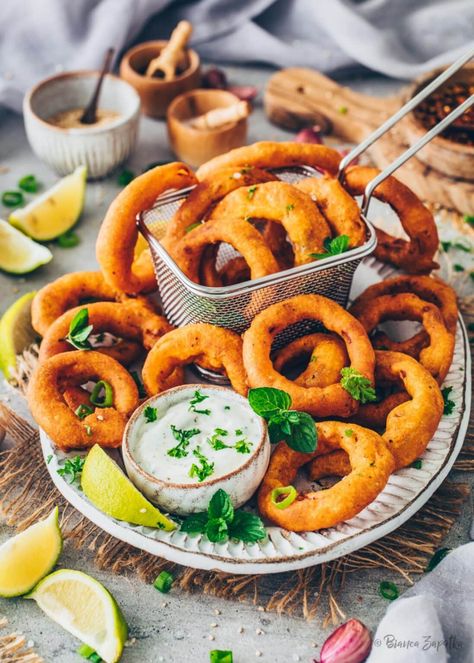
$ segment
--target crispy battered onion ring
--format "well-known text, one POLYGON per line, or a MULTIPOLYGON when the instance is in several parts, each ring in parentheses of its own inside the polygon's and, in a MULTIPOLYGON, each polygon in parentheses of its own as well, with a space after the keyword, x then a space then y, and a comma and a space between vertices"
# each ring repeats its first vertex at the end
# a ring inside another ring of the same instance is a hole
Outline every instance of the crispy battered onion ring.
POLYGON ((324 240, 331 235, 329 228, 324 218, 308 195, 297 190, 292 184, 281 182, 268 182, 248 188, 240 188, 227 195, 215 208, 211 215, 211 219, 225 219, 236 217, 246 220, 250 218, 264 219, 279 223, 284 227, 293 246, 295 261, 295 265, 300 265, 314 261, 310 253, 320 253, 324 251, 324 240))
POLYGON ((150 349, 158 338, 173 328, 163 316, 157 314, 144 299, 140 298, 135 300, 129 300, 125 303, 98 302, 68 310, 50 326, 40 346, 39 361, 42 362, 54 355, 71 351, 75 348, 65 340, 69 330, 70 323, 79 310, 87 309, 89 317, 89 324, 93 325, 93 334, 107 332, 123 340, 116 345, 108 346, 102 346, 95 348, 98 353, 105 354, 126 365, 137 358, 137 350, 142 355, 142 349, 150 349), (131 345, 125 341, 134 341, 131 345))
POLYGON ((100 301, 115 301, 119 295, 116 291, 107 284, 100 272, 96 271, 85 271, 66 274, 40 289, 33 299, 31 312, 33 328, 43 337, 50 325, 66 311, 81 304, 82 300, 93 299, 100 301))
POLYGON ((226 167, 246 167, 251 166, 264 169, 269 168, 288 168, 306 165, 336 176, 341 156, 337 151, 324 145, 290 142, 281 142, 263 141, 247 146, 234 149, 224 154, 220 155, 201 165, 196 174, 199 180, 203 179, 226 167))
POLYGON ((304 359, 308 360, 307 367, 293 380, 296 384, 304 386, 325 387, 338 382, 341 376, 341 369, 348 364, 348 356, 342 339, 335 334, 314 333, 297 338, 277 352, 273 361, 274 368, 281 374, 288 365, 297 363, 304 359))
MULTIPOLYGON (((401 353, 376 351, 376 380, 383 382, 401 382, 408 393, 410 400, 397 405, 388 413, 385 431, 382 436, 395 459, 395 469, 400 469, 409 465, 422 455, 437 429, 438 425, 443 413, 443 398, 437 383, 429 373, 414 359, 401 353)), ((347 455, 340 451, 318 457, 310 464, 310 479, 331 475, 343 476, 350 471, 347 455)), ((365 419, 368 410, 374 405, 362 405, 358 414, 358 419, 365 419)))
POLYGON ((361 216, 359 206, 352 196, 344 189, 337 179, 328 177, 315 177, 302 179, 295 186, 302 191, 311 196, 328 223, 333 235, 346 235, 349 239, 349 247, 353 248, 362 245, 366 240, 366 228, 361 216))
POLYGON ((318 417, 333 416, 347 417, 356 411, 359 405, 338 382, 324 387, 306 387, 296 384, 276 371, 270 358, 272 342, 278 334, 290 325, 305 320, 319 321, 329 330, 334 332, 344 340, 352 367, 373 383, 375 358, 371 344, 361 324, 337 303, 320 295, 300 295, 272 305, 257 315, 244 335, 243 351, 244 363, 250 387, 261 387, 265 386, 279 388, 289 393, 292 399, 292 407, 318 417))
MULTIPOLYGON (((212 219, 189 233, 171 250, 170 254, 186 276, 195 282, 199 283, 199 271, 201 260, 204 250, 207 246, 222 242, 226 242, 240 252, 250 268, 251 278, 256 279, 277 272, 279 268, 278 263, 259 232, 248 222, 234 218, 227 219, 212 219)), ((218 281, 216 285, 221 285, 218 281)))
MULTIPOLYGON (((391 236, 383 230, 376 228, 378 243, 373 254, 381 261, 403 269, 409 274, 419 274, 428 273, 439 265, 432 260, 438 249, 439 239, 433 215, 411 190, 391 175, 377 187, 373 195, 382 201, 389 204, 397 214, 404 230, 410 239, 409 241, 391 236)), ((370 181, 380 173, 378 169, 360 166, 355 166, 348 169, 345 175, 345 186, 351 195, 361 195, 370 181)))
POLYGON ((31 378, 28 389, 28 403, 35 420, 59 448, 65 451, 72 449, 88 448, 97 443, 104 447, 117 447, 121 445, 123 433, 128 417, 138 404, 138 393, 137 386, 128 372, 112 358, 101 353, 93 352, 74 351, 57 355, 38 365, 31 378), (66 403, 63 396, 65 390, 86 383, 91 380, 104 380, 113 387, 113 407, 105 408, 96 408, 93 413, 80 420, 66 403))
POLYGON ((247 383, 242 360, 242 341, 239 335, 227 329, 204 323, 198 323, 185 326, 174 330, 168 333, 157 342, 147 356, 142 371, 143 382, 149 395, 154 395, 166 389, 183 383, 183 378, 179 376, 178 369, 188 364, 197 363, 204 365, 208 369, 220 372, 225 371, 234 390, 245 396, 247 392, 247 383))
POLYGON ((317 452, 306 454, 294 451, 283 442, 278 445, 271 458, 269 467, 261 485, 258 496, 258 505, 261 514, 276 524, 290 531, 312 531, 330 527, 354 517, 376 498, 385 486, 394 466, 393 457, 381 437, 372 431, 350 423, 352 437, 345 434, 349 424, 331 421, 316 423, 319 444, 328 450, 341 448, 349 455, 351 467, 350 474, 330 488, 298 495, 294 502, 282 510, 271 501, 271 494, 275 488, 288 486, 294 482, 299 468, 312 460, 317 452))
POLYGON ((152 206, 158 196, 170 189, 181 189, 198 182, 191 170, 184 164, 177 162, 154 168, 140 175, 127 185, 111 204, 101 225, 96 244, 96 254, 106 280, 113 288, 131 295, 156 290, 156 279, 150 254, 147 248, 136 260, 134 255, 138 237, 136 222, 137 214, 152 206))
POLYGON ((406 293, 402 293, 394 295, 385 295, 366 301, 362 301, 351 307, 350 312, 359 320, 369 335, 384 320, 412 320, 421 322, 429 338, 429 345, 419 352, 419 361, 434 377, 441 384, 446 376, 452 361, 454 350, 454 337, 447 329, 440 311, 437 306, 421 299, 414 294, 406 293))
MULTIPOLYGON (((454 335, 456 331, 458 312, 456 293, 448 284, 437 278, 426 276, 398 276, 379 282, 367 288, 355 301, 353 306, 359 306, 363 303, 383 295, 393 295, 401 293, 411 293, 416 295, 421 299, 436 305, 440 310, 447 328, 450 333, 454 335)), ((409 339, 398 342, 392 340, 383 332, 377 333, 375 340, 376 347, 405 353, 416 357, 422 348, 426 346, 429 341, 428 335, 422 330, 409 339)))
POLYGON ((193 224, 203 222, 215 205, 227 195, 239 187, 249 187, 256 184, 277 180, 276 176, 268 172, 254 168, 245 168, 241 169, 231 168, 226 168, 198 183, 181 205, 167 226, 165 235, 162 241, 165 248, 171 246, 185 235, 193 224))

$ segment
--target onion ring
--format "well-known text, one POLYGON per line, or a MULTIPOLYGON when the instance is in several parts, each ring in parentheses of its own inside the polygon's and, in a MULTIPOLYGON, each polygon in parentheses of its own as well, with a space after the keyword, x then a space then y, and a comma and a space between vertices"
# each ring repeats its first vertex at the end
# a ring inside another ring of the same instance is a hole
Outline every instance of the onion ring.
POLYGON ((262 170, 251 168, 245 168, 238 170, 234 168, 226 168, 199 182, 184 201, 168 224, 162 243, 165 248, 171 246, 183 237, 195 223, 202 223, 207 217, 213 207, 223 198, 231 192, 240 187, 246 187, 270 181, 277 180, 276 176, 262 170))
POLYGON ((419 352, 419 361, 436 379, 441 384, 446 376, 452 361, 454 350, 454 337, 447 329, 440 311, 437 306, 423 300, 411 293, 401 293, 394 295, 382 295, 374 299, 363 301, 351 307, 350 311, 361 323, 368 334, 374 331, 378 324, 386 320, 413 320, 421 322, 429 338, 429 344, 419 352))
POLYGON ((90 448, 96 443, 104 447, 120 447, 127 418, 138 405, 138 391, 134 380, 126 370, 112 358, 97 352, 74 351, 60 354, 50 358, 38 365, 31 378, 28 389, 28 403, 34 418, 59 449, 65 450, 90 448), (95 408, 93 413, 80 420, 65 402, 63 392, 69 388, 74 388, 91 380, 105 380, 113 387, 114 407, 95 408))
POLYGON ((242 360, 242 341, 239 335, 225 328, 219 327, 204 323, 197 323, 178 328, 166 334, 156 343, 147 356, 142 371, 142 380, 147 391, 150 396, 183 383, 183 376, 179 377, 178 369, 188 364, 197 363, 204 365, 208 369, 220 372, 225 371, 234 390, 245 396, 247 392, 247 383, 242 360))
POLYGON ((332 421, 316 423, 319 443, 327 449, 342 449, 349 454, 351 466, 350 474, 330 488, 298 495, 295 501, 282 510, 271 499, 273 489, 292 484, 300 467, 312 460, 317 452, 307 454, 294 451, 284 443, 279 444, 272 455, 269 467, 258 492, 258 505, 261 514, 276 524, 290 531, 312 531, 330 527, 348 520, 356 515, 375 499, 385 486, 394 467, 393 457, 383 440, 377 433, 356 425, 332 421), (349 425, 352 431, 352 436, 345 435, 349 425))
POLYGON ((158 196, 170 189, 181 189, 198 182, 191 170, 184 164, 177 162, 154 168, 140 175, 127 185, 111 204, 100 228, 96 245, 96 254, 105 279, 115 289, 131 295, 157 290, 157 283, 151 258, 148 248, 135 259, 135 248, 138 237, 138 230, 136 224, 136 217, 138 213, 152 206, 158 196))
POLYGON ((301 265, 313 261, 312 253, 320 253, 324 251, 324 240, 331 235, 329 228, 324 218, 308 195, 297 190, 293 185, 280 181, 265 183, 248 188, 240 188, 227 195, 215 208, 210 216, 210 220, 219 218, 226 219, 235 217, 247 220, 251 218, 265 219, 279 223, 284 227, 293 246, 295 265, 301 265))
MULTIPOLYGON (((226 242, 240 252, 250 268, 251 278, 256 279, 279 271, 279 265, 259 232, 248 222, 233 218, 227 219, 214 219, 206 222, 186 235, 169 253, 186 276, 194 282, 199 283, 199 271, 201 260, 204 250, 207 246, 221 242, 226 242)), ((216 286, 221 285, 218 280, 216 286)))
POLYGON ((270 168, 289 168, 305 166, 309 166, 333 175, 337 175, 341 155, 335 150, 324 145, 290 142, 281 142, 264 141, 234 149, 224 154, 220 155, 201 165, 196 174, 200 181, 226 167, 246 167, 250 166, 263 169, 270 168))
POLYGON ((349 238, 349 247, 353 248, 364 244, 366 240, 366 228, 361 216, 361 212, 357 203, 354 199, 335 178, 323 177, 301 179, 295 186, 310 196, 325 218, 334 236, 345 235, 349 238))
POLYGON ((293 380, 296 384, 304 386, 326 387, 339 381, 341 376, 341 369, 348 364, 348 356, 343 341, 337 336, 333 334, 313 333, 294 340, 277 352, 273 361, 273 367, 281 374, 287 365, 296 363, 306 358, 308 362, 306 368, 293 380))
POLYGON ((361 324, 336 302, 319 295, 299 295, 273 305, 256 315, 249 328, 244 334, 243 351, 244 362, 250 387, 259 387, 266 386, 282 389, 290 394, 294 409, 301 410, 318 417, 335 416, 347 417, 354 413, 359 405, 342 386, 339 382, 325 387, 307 387, 301 386, 284 377, 274 369, 270 356, 272 343, 276 336, 288 326, 304 320, 311 320, 320 322, 330 331, 334 332, 343 339, 353 368, 359 372, 373 384, 375 357, 371 344, 361 324))
MULTIPOLYGON (((389 204, 399 217, 402 226, 409 237, 410 241, 394 237, 376 227, 378 243, 375 249, 374 254, 379 260, 403 269, 410 274, 419 274, 428 273, 439 265, 432 260, 438 249, 439 240, 435 222, 432 214, 410 189, 391 175, 377 187, 373 195, 382 201, 389 204)), ((360 166, 355 166, 348 169, 345 175, 344 185, 351 195, 359 195, 363 194, 368 183, 381 172, 378 169, 360 166)))
POLYGON ((72 351, 73 347, 65 339, 68 334, 70 324, 75 315, 82 309, 87 309, 89 317, 89 324, 93 325, 93 333, 109 332, 123 340, 116 345, 109 346, 100 346, 94 349, 99 353, 107 355, 126 365, 135 360, 146 349, 151 348, 158 338, 173 328, 163 316, 158 315, 142 297, 122 303, 98 302, 68 310, 50 326, 44 337, 40 347, 39 362, 43 362, 50 357, 60 353, 72 351))
MULTIPOLYGON (((353 306, 358 306, 365 302, 376 298, 382 295, 393 295, 401 293, 411 293, 416 295, 421 299, 436 305, 440 310, 447 328, 450 333, 454 335, 456 331, 458 312, 456 293, 448 284, 439 279, 427 276, 398 276, 379 282, 367 288, 354 302, 353 306)), ((394 341, 381 331, 376 335, 375 346, 380 349, 384 348, 388 350, 403 352, 412 356, 417 356, 422 348, 426 346, 429 340, 428 335, 422 330, 409 339, 399 342, 394 341)))
MULTIPOLYGON (((410 400, 397 405, 388 413, 385 430, 381 436, 395 458, 395 470, 408 466, 422 455, 437 429, 444 407, 443 398, 438 385, 432 376, 414 359, 401 353, 381 351, 376 351, 376 380, 387 382, 401 382, 409 396, 410 400)), ((347 456, 341 451, 330 453, 331 459, 325 455, 316 458, 310 465, 310 478, 314 479, 333 474, 340 476, 348 473, 350 467, 347 456)), ((362 405, 359 411, 361 420, 372 405, 362 405)))
POLYGON ((50 325, 66 311, 79 305, 83 301, 91 298, 100 301, 114 301, 120 296, 104 279, 101 273, 97 271, 85 271, 66 274, 45 286, 38 291, 33 300, 31 309, 32 323, 33 328, 43 337, 50 325))

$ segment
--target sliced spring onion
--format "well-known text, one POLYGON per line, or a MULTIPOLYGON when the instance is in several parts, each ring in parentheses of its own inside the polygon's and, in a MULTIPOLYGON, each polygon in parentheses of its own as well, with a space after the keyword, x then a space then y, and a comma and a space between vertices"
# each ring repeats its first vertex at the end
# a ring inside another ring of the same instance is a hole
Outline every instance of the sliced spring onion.
POLYGON ((297 496, 297 492, 294 486, 290 485, 285 487, 277 487, 272 490, 271 497, 271 502, 279 509, 284 509, 290 506, 295 500, 297 496))
POLYGON ((162 571, 157 577, 154 582, 153 585, 157 590, 163 593, 168 593, 170 590, 174 580, 174 578, 172 574, 166 571, 162 571))
POLYGON ((233 663, 233 656, 232 651, 228 650, 210 650, 210 663, 233 663))
POLYGON ((392 601, 398 598, 399 594, 399 591, 397 587, 393 582, 387 581, 382 581, 379 586, 379 591, 382 597, 388 600, 392 601))
POLYGON ((80 239, 78 235, 72 230, 68 230, 57 238, 58 245, 62 248, 72 248, 76 246, 80 243, 80 239))
POLYGON ((93 389, 90 396, 90 402, 95 406, 104 408, 107 407, 111 407, 113 404, 113 390, 111 385, 107 382, 103 380, 99 380, 96 384, 93 389), (99 397, 103 389, 104 390, 104 394, 103 398, 99 397))
POLYGON ((98 655, 94 649, 87 645, 83 644, 77 649, 77 653, 87 660, 92 661, 92 663, 102 663, 102 658, 98 655))
POLYGON ((439 548, 434 554, 428 563, 426 568, 426 572, 432 571, 442 560, 450 552, 450 548, 439 548))
POLYGON ((36 193, 39 187, 39 183, 34 175, 30 174, 23 177, 19 180, 18 185, 20 189, 29 193, 36 193))
POLYGON ((76 416, 78 416, 78 418, 82 420, 83 419, 94 412, 93 408, 85 404, 80 404, 75 411, 76 416))
POLYGON ((7 207, 15 207, 23 204, 24 200, 23 195, 21 191, 7 191, 2 194, 1 200, 3 204, 7 207))

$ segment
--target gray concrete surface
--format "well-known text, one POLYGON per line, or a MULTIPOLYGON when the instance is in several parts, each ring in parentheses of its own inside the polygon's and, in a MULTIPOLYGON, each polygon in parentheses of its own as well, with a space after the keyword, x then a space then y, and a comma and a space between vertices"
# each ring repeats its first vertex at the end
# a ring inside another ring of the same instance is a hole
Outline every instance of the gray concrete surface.
MULTIPOLYGON (((67 543, 59 563, 63 567, 84 570, 103 582, 112 591, 122 608, 130 626, 132 643, 123 656, 124 663, 158 662, 175 663, 192 660, 198 663, 207 663, 211 648, 233 649, 235 663, 244 663, 261 660, 273 663, 310 662, 317 656, 318 650, 330 630, 323 627, 320 615, 311 624, 300 619, 263 612, 255 606, 215 599, 201 594, 191 595, 176 591, 164 596, 134 576, 120 577, 95 569, 89 551, 76 551, 67 543)), ((69 271, 93 268, 96 264, 93 248, 97 231, 107 206, 119 190, 114 176, 105 181, 88 185, 85 211, 77 229, 82 241, 78 247, 68 250, 52 245, 54 261, 26 278, 16 278, 0 274, 0 312, 18 297, 69 271)), ((80 660, 75 651, 79 643, 41 613, 34 603, 29 601, 0 599, 0 613, 9 619, 11 629, 24 632, 47 662, 73 663, 80 660)), ((24 132, 21 118, 0 111, 0 192, 15 187, 19 177, 33 172, 47 187, 57 179, 30 151, 24 132)), ((386 609, 386 601, 378 595, 378 585, 381 580, 392 580, 402 589, 407 585, 396 575, 386 571, 361 571, 349 575, 340 594, 341 606, 347 616, 358 618, 374 629, 386 609)), ((164 123, 142 118, 138 147, 128 166, 138 174, 148 163, 173 157, 168 148, 164 123)), ((267 123, 259 102, 250 121, 249 142, 260 139, 283 139, 291 136, 267 123)), ((399 83, 372 78, 346 81, 348 85, 371 94, 389 94, 399 88, 399 83)), ((255 83, 261 90, 270 71, 256 68, 228 68, 231 79, 237 84, 255 83)), ((454 547, 468 541, 471 507, 467 505, 444 545, 454 547)), ((276 575, 266 582, 261 604, 279 587, 281 580, 276 575)), ((0 543, 13 533, 0 522, 0 543)), ((0 396, 12 400, 10 389, 4 383, 0 388, 0 396)), ((25 413, 25 405, 15 400, 15 408, 25 413)), ((454 478, 465 480, 465 476, 459 475, 454 478)), ((0 209, 0 217, 8 211, 0 209)))

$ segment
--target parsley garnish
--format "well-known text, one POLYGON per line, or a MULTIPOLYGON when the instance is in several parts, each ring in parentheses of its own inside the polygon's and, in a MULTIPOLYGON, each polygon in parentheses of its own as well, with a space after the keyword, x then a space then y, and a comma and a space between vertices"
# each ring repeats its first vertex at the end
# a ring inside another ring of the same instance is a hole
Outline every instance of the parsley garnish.
POLYGON ((350 437, 352 437, 354 435, 354 431, 351 429, 346 429, 344 432, 345 436, 350 437))
POLYGON ((157 407, 147 406, 144 410, 144 416, 147 424, 153 422, 157 420, 157 407))
POLYGON ((219 438, 227 436, 228 432, 224 429, 216 428, 211 436, 206 440, 214 450, 221 450, 225 448, 232 448, 224 442, 219 438))
POLYGON ((210 501, 207 512, 192 514, 185 519, 181 526, 181 531, 192 533, 205 533, 211 542, 224 542, 230 538, 242 541, 246 543, 253 543, 266 538, 266 530, 260 518, 252 513, 240 510, 235 511, 228 494, 220 488, 213 496, 210 501))
POLYGON ((243 435, 243 431, 240 429, 236 429, 235 431, 235 435, 237 436, 241 436, 243 435))
POLYGON ((71 321, 68 334, 65 340, 74 347, 80 350, 90 350, 92 347, 88 339, 93 329, 93 326, 89 324, 88 308, 85 308, 78 311, 71 321))
POLYGON ((254 196, 258 186, 254 185, 250 187, 249 187, 247 191, 247 196, 248 200, 252 200, 252 199, 254 196))
POLYGON ((199 466, 193 463, 191 467, 189 472, 189 476, 193 478, 197 477, 200 483, 213 474, 214 470, 214 463, 210 462, 206 456, 202 453, 200 447, 198 446, 193 450, 193 454, 199 462, 199 466))
POLYGON ((422 467, 422 459, 416 459, 411 465, 410 467, 416 469, 421 469, 422 467))
POLYGON ((250 453, 253 444, 243 437, 242 439, 238 440, 234 446, 235 450, 239 453, 245 454, 250 453))
POLYGON ((62 467, 57 470, 57 474, 65 478, 69 484, 72 484, 79 476, 82 472, 85 461, 85 458, 77 456, 72 459, 67 459, 62 467))
POLYGON ((448 252, 452 245, 453 244, 449 241, 441 241, 440 243, 442 247, 444 252, 448 252))
POLYGON ((465 270, 464 266, 458 263, 457 263, 453 265, 453 268, 455 272, 460 272, 465 271, 465 270))
POLYGON ((286 211, 288 212, 292 211, 295 207, 295 205, 293 204, 288 204, 286 207, 286 211))
POLYGON ((189 410, 196 413, 206 415, 210 415, 211 411, 208 409, 199 409, 195 406, 199 404, 210 397, 199 392, 201 391, 196 390, 193 397, 190 402, 189 410))
POLYGON ((440 390, 444 401, 444 405, 443 414, 448 415, 452 414, 454 410, 456 403, 450 399, 450 395, 452 391, 453 387, 446 387, 440 390))
POLYGON ((309 453, 315 450, 317 446, 317 432, 313 419, 306 413, 289 409, 292 401, 290 395, 284 391, 273 388, 263 387, 250 389, 248 396, 249 404, 256 413, 267 420, 270 440, 273 443, 283 440, 293 449, 305 453, 309 453))
POLYGON ((178 458, 182 458, 188 455, 187 447, 189 446, 189 442, 190 438, 202 432, 198 429, 178 429, 176 426, 172 425, 171 426, 172 433, 174 437, 178 442, 178 445, 168 450, 167 453, 170 456, 178 458))
POLYGON ((324 259, 330 256, 333 256, 341 254, 347 251, 349 247, 349 237, 346 235, 339 235, 332 239, 328 237, 324 240, 323 244, 326 251, 325 253, 311 253, 310 256, 316 260, 324 259))
POLYGON ((370 380, 355 369, 351 367, 345 367, 341 369, 341 379, 340 384, 354 399, 364 404, 365 403, 378 400, 377 398, 375 390, 371 384, 370 380))

